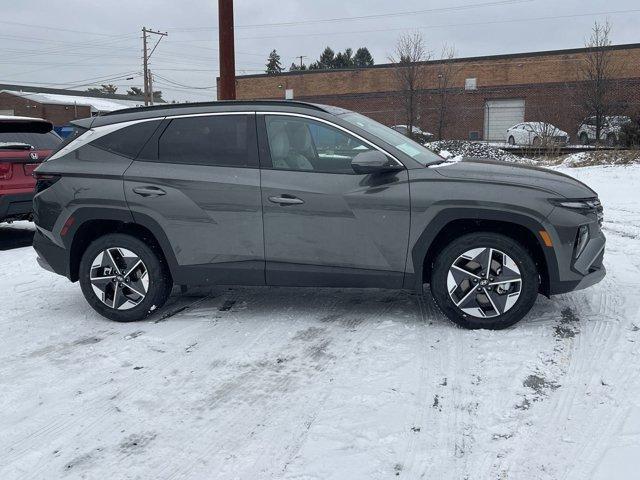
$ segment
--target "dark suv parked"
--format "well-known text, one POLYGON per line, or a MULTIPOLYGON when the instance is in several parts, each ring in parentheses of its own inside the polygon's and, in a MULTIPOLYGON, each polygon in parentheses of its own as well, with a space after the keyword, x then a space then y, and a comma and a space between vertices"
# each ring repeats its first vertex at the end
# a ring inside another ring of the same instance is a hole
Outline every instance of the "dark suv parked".
POLYGON ((406 137, 362 115, 333 107, 292 102, 226 102, 133 109, 75 122, 78 136, 37 169, 37 192, 34 203, 37 232, 33 243, 42 266, 80 283, 87 301, 102 315, 121 322, 143 318, 163 305, 174 285, 226 284, 296 286, 371 287, 421 290, 429 282, 436 303, 451 320, 467 328, 504 328, 520 320, 530 309, 539 293, 550 295, 588 287, 605 277, 602 261, 605 240, 600 228, 603 212, 595 192, 570 177, 542 169, 478 160, 450 163, 406 137))

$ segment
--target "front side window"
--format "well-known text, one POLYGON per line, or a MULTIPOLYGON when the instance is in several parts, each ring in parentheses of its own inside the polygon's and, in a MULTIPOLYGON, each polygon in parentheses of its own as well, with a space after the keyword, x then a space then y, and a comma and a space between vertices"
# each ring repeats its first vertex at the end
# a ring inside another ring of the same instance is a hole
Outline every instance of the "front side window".
POLYGON ((370 118, 360 114, 353 112, 346 111, 345 113, 337 113, 342 119, 360 128, 370 134, 375 136, 390 145, 401 151, 423 166, 440 163, 443 161, 443 158, 425 147, 391 128, 381 124, 370 118))
POLYGON ((370 146, 350 135, 338 129, 317 121, 289 116, 266 115, 265 120, 273 169, 311 171, 333 173, 354 174, 351 163, 354 157, 360 153, 372 150, 370 146))
POLYGON ((237 167, 256 167, 258 163, 257 158, 257 145, 254 115, 235 115, 231 114, 180 118, 172 120, 160 138, 158 149, 159 162, 199 165, 237 167))

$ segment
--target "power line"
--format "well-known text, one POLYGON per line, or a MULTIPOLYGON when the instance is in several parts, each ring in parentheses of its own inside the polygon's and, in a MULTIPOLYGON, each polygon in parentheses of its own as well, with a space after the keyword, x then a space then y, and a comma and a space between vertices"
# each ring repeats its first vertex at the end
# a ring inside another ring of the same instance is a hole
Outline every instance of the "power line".
MULTIPOLYGON (((247 28, 276 27, 284 27, 323 23, 333 23, 358 20, 367 20, 406 16, 412 16, 430 13, 437 13, 453 11, 458 11, 482 7, 503 6, 515 4, 529 3, 536 0, 501 0, 494 1, 444 7, 410 11, 390 12, 378 14, 344 17, 339 17, 320 19, 282 22, 255 24, 237 25, 234 27, 240 29, 247 28)), ((191 27, 189 28, 175 28, 169 29, 176 31, 202 31, 217 30, 213 27, 191 27)))
POLYGON ((410 27, 409 26, 396 28, 360 30, 349 31, 327 32, 326 31, 317 33, 309 32, 298 34, 288 34, 263 36, 243 37, 238 38, 244 40, 269 39, 280 38, 319 36, 331 36, 364 33, 416 30, 423 30, 440 28, 463 27, 509 23, 540 21, 553 20, 561 20, 571 18, 636 13, 640 12, 640 9, 631 9, 629 10, 611 11, 550 16, 525 18, 516 18, 501 20, 494 20, 479 22, 456 23, 423 25, 410 27))
POLYGON ((177 86, 190 89, 199 90, 215 89, 217 87, 215 86, 191 86, 183 84, 180 83, 163 76, 156 74, 155 75, 156 77, 161 79, 175 86, 177 86))

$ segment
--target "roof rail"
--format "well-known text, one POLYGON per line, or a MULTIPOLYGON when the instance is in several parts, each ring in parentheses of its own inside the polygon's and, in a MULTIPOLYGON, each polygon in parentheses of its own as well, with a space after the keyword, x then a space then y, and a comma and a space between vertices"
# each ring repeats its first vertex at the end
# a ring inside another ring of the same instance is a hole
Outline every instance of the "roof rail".
POLYGON ((190 103, 169 104, 169 103, 143 107, 137 107, 118 110, 102 114, 101 116, 107 116, 146 111, 175 109, 199 107, 219 106, 230 105, 244 105, 249 106, 254 105, 267 106, 271 105, 284 106, 288 105, 296 107, 308 108, 314 110, 325 111, 320 105, 305 102, 286 100, 230 100, 228 101, 196 102, 190 103))

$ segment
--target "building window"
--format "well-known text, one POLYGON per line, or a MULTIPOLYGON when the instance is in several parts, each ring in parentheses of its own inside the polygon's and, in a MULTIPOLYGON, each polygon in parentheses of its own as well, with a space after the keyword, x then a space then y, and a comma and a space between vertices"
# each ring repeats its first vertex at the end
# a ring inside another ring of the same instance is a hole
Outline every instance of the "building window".
POLYGON ((477 90, 477 78, 468 78, 466 79, 465 80, 465 90, 477 90))

